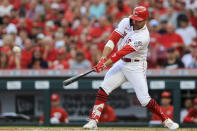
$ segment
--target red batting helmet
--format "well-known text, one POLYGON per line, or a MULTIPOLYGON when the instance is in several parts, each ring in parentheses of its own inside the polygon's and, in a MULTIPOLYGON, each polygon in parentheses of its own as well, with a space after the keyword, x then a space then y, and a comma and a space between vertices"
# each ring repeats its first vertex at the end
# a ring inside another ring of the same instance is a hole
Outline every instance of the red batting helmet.
POLYGON ((149 15, 149 13, 146 7, 142 6, 140 6, 136 7, 133 11, 133 14, 129 17, 132 19, 138 21, 142 21, 146 19, 148 19, 149 15))
POLYGON ((54 101, 59 101, 60 97, 59 99, 59 95, 54 93, 54 94, 51 95, 51 100, 54 101))
POLYGON ((171 93, 167 91, 163 91, 165 92, 162 92, 161 97, 166 98, 170 98, 171 97, 171 93))

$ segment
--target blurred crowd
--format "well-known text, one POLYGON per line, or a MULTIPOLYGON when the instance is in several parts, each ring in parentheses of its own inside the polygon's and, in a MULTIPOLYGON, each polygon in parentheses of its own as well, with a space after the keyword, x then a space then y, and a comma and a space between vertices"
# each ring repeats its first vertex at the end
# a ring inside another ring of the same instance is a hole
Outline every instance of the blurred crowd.
POLYGON ((101 53, 110 34, 117 26, 120 20, 124 17, 128 17, 137 5, 141 5, 147 7, 150 13, 150 18, 148 23, 148 27, 150 31, 151 40, 149 48, 148 58, 148 68, 166 68, 170 69, 183 68, 196 68, 197 66, 197 11, 197 0, 114 0, 76 0, 71 1, 65 0, 0 0, 0 69, 84 69, 89 68, 97 63, 101 56, 101 53), (22 50, 19 52, 13 51, 13 46, 19 46, 22 50))

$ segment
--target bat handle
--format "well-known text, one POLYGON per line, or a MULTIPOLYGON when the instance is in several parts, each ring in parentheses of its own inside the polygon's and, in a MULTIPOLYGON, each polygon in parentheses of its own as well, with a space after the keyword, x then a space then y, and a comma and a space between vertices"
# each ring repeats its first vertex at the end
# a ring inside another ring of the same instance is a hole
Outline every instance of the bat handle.
POLYGON ((91 71, 94 72, 92 71, 96 71, 96 68, 93 68, 91 71))

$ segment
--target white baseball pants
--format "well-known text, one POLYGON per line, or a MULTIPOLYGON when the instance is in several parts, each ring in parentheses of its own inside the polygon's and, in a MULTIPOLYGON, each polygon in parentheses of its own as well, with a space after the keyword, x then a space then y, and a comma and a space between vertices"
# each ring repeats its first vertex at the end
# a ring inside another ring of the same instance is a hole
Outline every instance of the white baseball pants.
POLYGON ((119 60, 118 62, 114 64, 106 74, 104 78, 104 80, 101 85, 101 87, 108 95, 115 89, 123 84, 124 82, 129 81, 132 86, 134 89, 137 97, 142 106, 146 106, 149 102, 151 98, 150 96, 149 96, 147 83, 146 76, 147 63, 146 61, 132 62, 124 62, 123 60, 119 60))

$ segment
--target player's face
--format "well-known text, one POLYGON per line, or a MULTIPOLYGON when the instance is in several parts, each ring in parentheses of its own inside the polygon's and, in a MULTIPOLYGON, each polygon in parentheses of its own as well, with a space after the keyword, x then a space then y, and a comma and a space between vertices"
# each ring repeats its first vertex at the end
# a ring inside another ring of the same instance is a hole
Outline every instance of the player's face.
POLYGON ((58 101, 51 101, 51 106, 54 107, 58 107, 60 102, 58 101))
POLYGON ((161 104, 165 106, 170 105, 171 99, 169 98, 162 98, 161 100, 161 104))
POLYGON ((184 105, 188 110, 191 106, 192 108, 192 100, 190 99, 188 99, 186 100, 185 101, 184 105))
POLYGON ((145 26, 146 21, 145 20, 141 21, 139 21, 133 20, 134 28, 134 30, 138 30, 142 28, 143 28, 144 24, 145 26))

